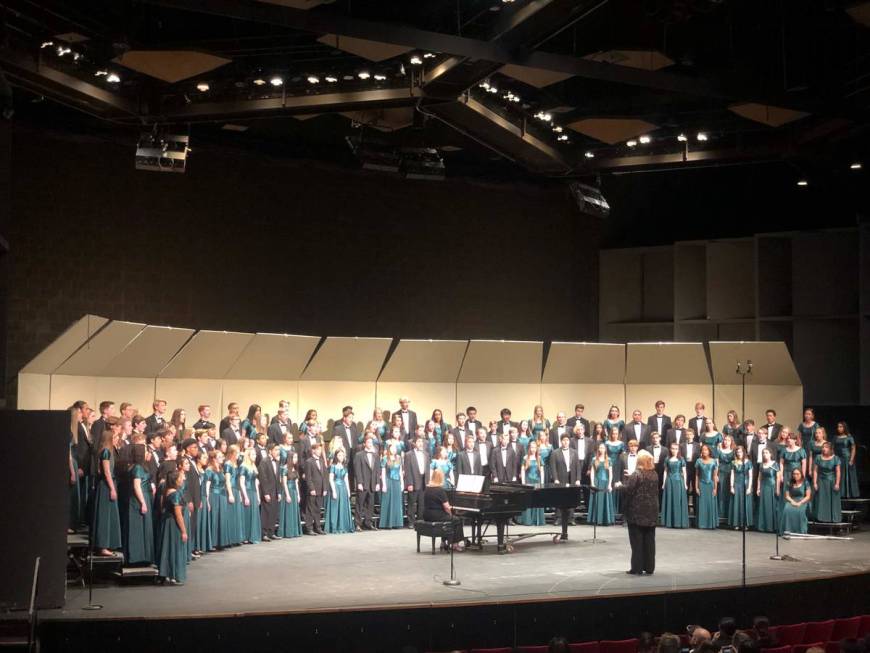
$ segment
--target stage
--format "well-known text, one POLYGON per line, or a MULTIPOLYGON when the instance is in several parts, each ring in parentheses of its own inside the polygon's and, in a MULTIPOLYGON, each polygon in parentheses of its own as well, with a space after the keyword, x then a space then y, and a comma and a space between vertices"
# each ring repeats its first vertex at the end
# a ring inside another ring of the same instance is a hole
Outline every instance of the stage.
MULTIPOLYGON (((425 634, 425 624, 443 624, 446 630, 484 613, 486 624, 512 619, 508 614, 534 615, 539 626, 553 632, 546 615, 568 614, 561 606, 573 605, 571 621, 582 631, 587 619, 598 629, 586 639, 599 639, 627 628, 684 628, 686 623, 709 623, 712 614, 775 614, 780 607, 776 596, 782 591, 799 595, 807 615, 790 605, 791 620, 812 617, 813 610, 832 612, 837 601, 867 602, 866 593, 848 587, 866 588, 870 570, 870 532, 855 532, 852 540, 780 540, 780 552, 796 558, 797 562, 770 560, 776 546, 773 534, 746 533, 747 589, 741 587, 741 533, 730 530, 713 531, 657 529, 657 573, 643 577, 627 576, 629 549, 627 531, 623 526, 598 527, 599 544, 583 541, 592 537, 592 526, 571 526, 568 543, 554 544, 548 535, 520 542, 513 553, 498 555, 493 548, 455 554, 456 574, 462 585, 450 588, 441 583, 450 574, 450 555, 439 551, 434 557, 425 537, 417 554, 415 533, 409 529, 301 538, 245 546, 207 555, 189 566, 187 584, 175 588, 143 584, 96 586, 93 599, 105 608, 87 612, 88 593, 78 588, 68 588, 66 608, 41 613, 45 632, 64 637, 73 632, 92 639, 100 629, 130 633, 122 624, 140 622, 136 629, 168 631, 173 619, 194 623, 220 618, 255 618, 275 629, 282 623, 295 623, 301 638, 309 627, 321 636, 334 621, 341 628, 359 627, 371 633, 381 623, 408 623, 405 635, 416 629, 415 641, 438 642, 439 627, 425 634), (432 611, 449 616, 450 626, 440 617, 432 611)), ((486 627, 452 631, 449 646, 480 645, 486 627)), ((485 633, 486 644, 512 643, 517 626, 525 632, 522 615, 509 632, 485 633)), ((550 527, 516 527, 511 534, 554 530, 550 527)))

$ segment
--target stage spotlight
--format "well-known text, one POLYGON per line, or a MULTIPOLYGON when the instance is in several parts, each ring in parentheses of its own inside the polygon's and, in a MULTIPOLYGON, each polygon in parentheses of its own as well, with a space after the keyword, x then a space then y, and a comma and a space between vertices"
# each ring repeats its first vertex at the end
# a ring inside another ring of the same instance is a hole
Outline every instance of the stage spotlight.
POLYGON ((800 186, 805 187, 803 186, 808 186, 808 181, 805 179, 801 179, 797 181, 797 185, 800 186))
POLYGON ((649 144, 651 140, 649 136, 644 135, 639 137, 639 142, 642 144, 649 144))
POLYGON ((40 48, 43 49, 50 47, 54 45, 53 41, 46 41, 41 44, 40 48))
POLYGON ((106 76, 108 75, 108 71, 106 70, 97 70, 94 74, 95 77, 106 76))
POLYGON ((677 137, 677 140, 680 142, 687 142, 688 139, 687 138, 684 133, 680 133, 677 137))
POLYGON ((257 86, 262 86, 266 84, 266 80, 265 80, 261 78, 258 78, 253 80, 253 84, 257 86))
POLYGON ((626 145, 630 148, 632 148, 636 146, 637 145, 637 141, 633 139, 626 141, 626 145))
POLYGON ((413 65, 421 65, 423 62, 421 58, 417 55, 413 55, 409 60, 409 63, 413 65))
POLYGON ((423 54, 423 58, 425 59, 429 58, 433 58, 437 56, 433 53, 430 53, 428 52, 423 54))
POLYGON ((376 74, 372 77, 377 81, 383 81, 387 79, 385 75, 381 74, 376 74))
POLYGON ((561 133, 563 131, 563 127, 556 125, 555 124, 552 128, 552 131, 557 133, 561 133))
POLYGON ((594 153, 590 151, 586 151, 584 154, 585 158, 590 159, 594 158, 595 157, 594 153))
POLYGON ((362 71, 358 73, 358 75, 359 79, 366 80, 370 78, 371 76, 369 72, 365 71, 362 71))
POLYGON ((270 79, 270 84, 274 87, 279 87, 283 85, 283 79, 279 76, 275 76, 270 79))
POLYGON ((862 163, 860 162, 854 162, 849 166, 851 170, 861 170, 862 168, 862 163))
POLYGON ((307 77, 307 81, 311 84, 318 84, 320 81, 319 77, 312 75, 311 75, 307 77))
POLYGON ((557 141, 563 142, 567 142, 569 138, 567 134, 562 134, 557 137, 557 141))
POLYGON ((609 215, 610 207, 606 199, 602 194, 600 189, 577 181, 569 182, 569 188, 581 212, 587 214, 605 218, 609 215))
POLYGON ((206 92, 210 90, 210 87, 208 83, 204 82, 199 82, 196 87, 198 91, 202 92, 206 92))
POLYGON ((184 173, 186 168, 186 158, 189 151, 189 136, 165 133, 157 126, 150 132, 141 133, 135 156, 135 169, 152 171, 184 173))
POLYGON ((106 82, 113 84, 119 83, 121 80, 119 76, 115 73, 109 73, 106 77, 106 82))
POLYGON ((326 82, 331 83, 337 83, 338 79, 334 76, 327 76, 324 78, 326 82))
POLYGON ((708 135, 704 132, 698 132, 697 136, 697 140, 702 142, 708 140, 708 135))
POLYGON ((66 54, 71 52, 71 49, 67 47, 63 46, 58 46, 57 51, 58 56, 62 57, 66 54))

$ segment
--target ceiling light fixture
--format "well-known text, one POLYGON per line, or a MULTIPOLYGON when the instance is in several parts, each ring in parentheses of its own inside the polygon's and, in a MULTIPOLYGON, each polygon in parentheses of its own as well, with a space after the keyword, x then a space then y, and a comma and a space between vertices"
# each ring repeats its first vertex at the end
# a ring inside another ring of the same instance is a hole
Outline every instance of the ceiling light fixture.
POLYGON ((651 140, 649 136, 645 135, 639 137, 639 142, 642 144, 649 144, 651 140))
POLYGON ((120 77, 115 73, 109 73, 106 77, 106 81, 113 84, 118 83, 121 81, 120 77))
POLYGON ((423 54, 423 58, 425 59, 432 58, 436 57, 436 54, 428 52, 423 54))
POLYGON ((385 75, 381 74, 376 74, 373 76, 376 81, 383 81, 387 79, 387 77, 385 75))
POLYGON ((366 80, 370 78, 371 76, 369 72, 365 71, 362 71, 358 73, 358 75, 359 79, 366 80))
POLYGON ((421 65, 423 62, 420 56, 416 55, 414 55, 409 59, 409 63, 413 65, 421 65))
POLYGON ((704 132, 698 132, 697 136, 697 140, 702 142, 708 140, 708 135, 704 132))
POLYGON ((318 77, 314 75, 309 75, 307 78, 308 83, 313 84, 318 84, 320 81, 319 77, 318 77))
POLYGON ((852 163, 851 163, 849 167, 852 170, 861 170, 862 168, 862 163, 857 161, 852 163))
POLYGON ((637 145, 637 141, 633 139, 626 141, 626 145, 630 148, 632 148, 636 146, 637 145))
POLYGON ((677 137, 677 140, 680 142, 687 142, 688 139, 687 138, 684 133, 680 133, 677 137))
POLYGON ((253 84, 257 86, 262 86, 266 84, 266 80, 265 80, 261 78, 258 78, 253 80, 253 84))
POLYGON ((279 87, 283 85, 283 79, 279 76, 275 76, 270 79, 270 84, 274 87, 279 87))
POLYGON ((337 77, 329 75, 324 78, 327 83, 337 83, 338 79, 337 77))
POLYGON ((201 82, 196 85, 197 90, 201 92, 206 92, 210 90, 210 87, 208 83, 204 82, 201 82))
POLYGON ((808 186, 808 181, 805 179, 801 179, 797 181, 797 185, 803 187, 808 186))
POLYGON ((594 153, 590 151, 586 151, 584 154, 585 158, 590 159, 594 158, 594 153))

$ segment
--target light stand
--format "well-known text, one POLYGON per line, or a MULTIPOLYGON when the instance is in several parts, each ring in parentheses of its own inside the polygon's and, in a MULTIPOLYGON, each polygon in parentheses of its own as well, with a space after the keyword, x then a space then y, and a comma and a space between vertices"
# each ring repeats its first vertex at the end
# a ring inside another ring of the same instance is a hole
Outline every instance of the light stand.
MULTIPOLYGON (((745 421, 746 417, 746 379, 747 375, 751 375, 753 365, 751 360, 747 359, 745 362, 737 361, 736 373, 741 376, 741 388, 742 392, 741 399, 741 419, 745 421)), ((741 522, 742 536, 742 586, 745 591, 746 585, 746 548, 747 496, 745 490, 743 499, 744 503, 741 522)), ((744 452, 744 459, 748 458, 748 453, 744 452)))
POLYGON ((93 543, 93 539, 89 536, 89 566, 88 589, 88 604, 81 609, 85 610, 94 611, 103 609, 103 604, 95 604, 93 601, 93 563, 94 554, 93 543))
MULTIPOLYGON (((593 523, 593 537, 590 539, 586 539, 582 542, 594 544, 602 543, 606 543, 606 540, 597 538, 597 519, 593 523)), ((590 484, 589 488, 590 492, 589 499, 590 506, 587 510, 587 516, 591 511, 591 504, 592 494, 603 491, 595 486, 590 484)))
POLYGON ((451 522, 450 560, 450 578, 443 581, 443 585, 448 586, 458 586, 462 584, 459 579, 455 577, 454 557, 455 533, 455 522, 451 522))

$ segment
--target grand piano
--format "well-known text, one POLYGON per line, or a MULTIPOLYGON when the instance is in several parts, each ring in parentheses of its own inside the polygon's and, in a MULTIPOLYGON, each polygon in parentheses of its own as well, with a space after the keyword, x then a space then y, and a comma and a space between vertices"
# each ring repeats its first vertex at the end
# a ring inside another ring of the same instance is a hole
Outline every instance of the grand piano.
POLYGON ((470 492, 454 491, 451 501, 455 515, 468 519, 471 525, 471 546, 482 549, 484 529, 490 524, 495 524, 497 536, 497 549, 499 553, 505 553, 513 550, 512 543, 537 535, 552 535, 555 543, 568 541, 568 516, 571 510, 580 504, 583 489, 589 486, 553 486, 538 488, 534 486, 515 484, 492 483, 480 492, 470 492), (561 512, 561 533, 543 532, 531 533, 508 539, 506 535, 508 522, 522 513, 526 508, 553 507, 561 512))

